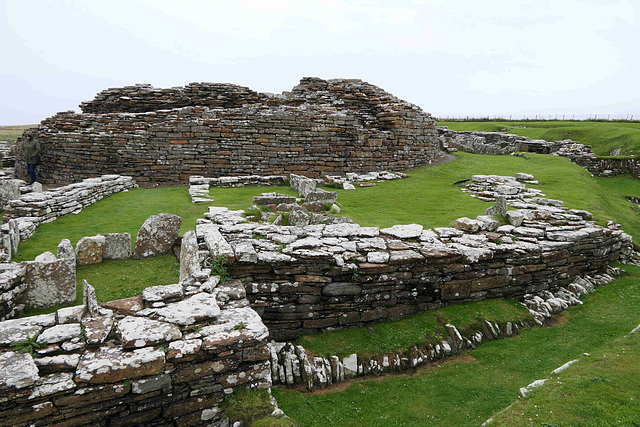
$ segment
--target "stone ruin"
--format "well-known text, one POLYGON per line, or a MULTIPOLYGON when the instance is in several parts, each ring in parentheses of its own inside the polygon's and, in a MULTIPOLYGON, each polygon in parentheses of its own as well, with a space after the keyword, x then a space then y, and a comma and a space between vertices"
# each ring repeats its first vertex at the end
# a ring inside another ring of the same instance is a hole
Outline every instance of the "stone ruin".
MULTIPOLYGON (((106 174, 121 174, 133 177, 140 186, 161 183, 186 183, 191 175, 214 177, 240 175, 269 175, 297 173, 316 178, 326 173, 366 172, 382 169, 398 171, 429 164, 443 155, 438 146, 435 120, 418 107, 401 100, 375 86, 359 80, 305 78, 289 92, 278 95, 258 93, 248 88, 229 84, 194 83, 181 88, 155 89, 146 84, 103 91, 92 101, 81 104, 83 113, 60 113, 43 121, 34 132, 43 144, 42 164, 38 171, 44 182, 66 182, 106 174)), ((18 155, 17 173, 25 174, 25 167, 18 155)))
MULTIPOLYGON (((98 305, 91 285, 84 283, 84 305, 56 310, 54 314, 15 319, 21 299, 30 292, 23 279, 30 265, 3 264, 0 275, 5 322, 0 323, 0 388, 6 396, 0 403, 0 414, 15 424, 111 424, 226 425, 218 404, 238 386, 268 388, 273 383, 317 388, 359 375, 397 371, 427 363, 490 340, 515 335, 524 324, 483 324, 483 330, 464 337, 450 324, 444 341, 393 355, 311 358, 303 348, 284 342, 300 334, 356 326, 383 319, 391 319, 456 302, 498 297, 521 298, 539 323, 555 312, 580 303, 579 297, 620 273, 608 266, 612 261, 638 262, 630 237, 615 226, 595 226, 588 212, 564 209, 562 202, 545 198, 532 176, 474 176, 463 192, 496 204, 477 219, 460 218, 450 227, 427 230, 416 224, 368 228, 306 209, 314 204, 327 206, 335 202, 334 193, 317 188, 318 177, 347 189, 371 185, 371 181, 403 178, 402 170, 429 164, 444 155, 439 147, 481 151, 535 151, 539 149, 588 157, 580 147, 546 146, 514 138, 487 145, 480 137, 436 131, 434 119, 422 110, 362 81, 305 78, 290 92, 274 96, 227 84, 191 84, 183 88, 155 89, 145 84, 100 92, 94 101, 82 103, 83 114, 61 113, 42 122, 36 131, 44 146, 40 176, 59 182, 87 178, 80 187, 73 185, 54 193, 33 193, 14 183, 19 196, 7 202, 12 219, 3 229, 4 257, 9 259, 21 237, 28 238, 38 224, 78 210, 113 192, 141 185, 189 182, 193 202, 207 200, 209 186, 278 185, 289 179, 300 197, 261 196, 254 203, 286 210, 295 218, 292 226, 249 222, 242 212, 212 207, 196 225, 196 230, 182 236, 179 284, 147 287, 141 296, 98 305), (233 280, 222 283, 212 270, 213 260, 223 256, 233 280), (29 346, 38 357, 16 351, 16 346, 29 346), (282 342, 269 344, 269 336, 282 342)), ((127 235, 86 237, 73 249, 63 241, 56 255, 44 255, 35 261, 75 272, 76 262, 92 262, 117 242, 128 244, 127 235)), ((178 236, 155 240, 157 227, 145 224, 140 231, 164 252, 178 236)), ((154 251, 137 243, 134 252, 116 256, 148 256, 154 251)), ((165 220, 175 231, 175 218, 165 220)))
POLYGON ((529 153, 549 154, 568 158, 574 163, 584 168, 594 175, 604 177, 629 173, 634 179, 640 179, 640 161, 632 156, 625 158, 600 158, 592 152, 591 147, 569 139, 557 141, 536 140, 517 135, 500 132, 460 131, 453 131, 444 126, 438 128, 438 138, 443 149, 450 152, 461 151, 486 155, 499 155, 508 154, 515 155, 529 153))

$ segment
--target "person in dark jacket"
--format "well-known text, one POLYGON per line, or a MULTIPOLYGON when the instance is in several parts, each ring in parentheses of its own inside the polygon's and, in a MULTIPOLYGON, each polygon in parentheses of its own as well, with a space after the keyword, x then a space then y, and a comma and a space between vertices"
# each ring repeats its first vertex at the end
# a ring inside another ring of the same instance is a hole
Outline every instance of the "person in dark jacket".
POLYGON ((35 139, 32 131, 27 131, 25 134, 25 140, 22 147, 23 153, 23 157, 27 165, 28 172, 30 177, 30 184, 33 184, 36 180, 35 166, 39 163, 39 159, 41 151, 41 147, 39 141, 35 139))

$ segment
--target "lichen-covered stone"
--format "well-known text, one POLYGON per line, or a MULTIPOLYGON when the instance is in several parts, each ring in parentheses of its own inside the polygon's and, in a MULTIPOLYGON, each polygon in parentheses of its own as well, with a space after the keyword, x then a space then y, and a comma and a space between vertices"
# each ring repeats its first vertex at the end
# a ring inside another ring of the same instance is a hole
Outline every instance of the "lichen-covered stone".
POLYGON ((103 235, 105 239, 105 243, 103 253, 103 259, 126 259, 132 257, 131 242, 131 235, 128 233, 108 233, 103 235))
POLYGON ((28 307, 39 308, 50 307, 63 304, 73 303, 76 298, 76 277, 75 262, 70 262, 69 259, 56 259, 52 253, 50 258, 43 259, 39 257, 32 261, 25 261, 21 264, 25 266, 24 282, 28 285, 25 295, 25 303, 28 307))
POLYGON ((119 347, 103 347, 93 350, 87 350, 82 356, 75 373, 75 382, 98 384, 111 383, 111 384, 129 379, 161 374, 164 369, 165 355, 162 351, 150 347, 127 351, 119 347))
POLYGON ((76 258, 78 265, 83 265, 99 263, 103 261, 103 253, 105 245, 105 237, 101 235, 89 237, 83 237, 76 245, 75 254, 76 252, 76 258))
POLYGON ((160 308, 153 308, 145 309, 137 314, 147 316, 152 316, 163 322, 167 322, 185 326, 194 324, 196 321, 212 320, 216 318, 221 311, 214 296, 208 293, 199 293, 181 301, 168 304, 164 307, 160 308))
POLYGON ((161 343, 168 342, 182 338, 182 334, 179 328, 174 325, 154 320, 141 317, 127 316, 118 322, 116 326, 116 333, 119 338, 123 348, 138 348, 161 343))
POLYGON ((153 215, 148 218, 139 230, 135 241, 133 258, 139 259, 168 253, 176 242, 182 219, 178 216, 167 213, 162 213, 157 215, 153 215))
POLYGON ((66 324, 56 325, 46 329, 38 336, 37 341, 39 343, 46 343, 50 344, 59 343, 81 337, 81 327, 80 323, 70 323, 66 324))
POLYGON ((197 275, 200 270, 200 264, 199 251, 196 233, 194 230, 190 230, 183 235, 181 243, 180 258, 180 264, 179 281, 183 281, 186 277, 197 275))
POLYGON ((164 285, 154 286, 148 287, 143 290, 143 297, 145 301, 149 302, 153 302, 166 301, 173 300, 181 298, 184 294, 183 288, 181 284, 173 284, 171 285, 164 285))
POLYGON ((35 364, 31 355, 26 353, 9 351, 0 354, 0 390, 4 390, 13 388, 20 389, 31 386, 37 382, 39 378, 38 368, 35 364))

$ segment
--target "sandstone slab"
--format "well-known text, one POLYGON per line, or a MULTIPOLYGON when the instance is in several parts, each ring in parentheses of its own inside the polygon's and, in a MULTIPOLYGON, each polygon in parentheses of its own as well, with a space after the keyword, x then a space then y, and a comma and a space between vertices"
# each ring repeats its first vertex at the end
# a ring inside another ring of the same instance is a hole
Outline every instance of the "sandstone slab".
POLYGON ((134 378, 144 377, 163 373, 165 362, 165 354, 161 351, 150 347, 127 351, 120 347, 103 347, 93 350, 87 350, 82 356, 75 373, 75 382, 96 384, 113 383, 134 378))
POLYGON ((139 259, 169 253, 176 242, 178 235, 182 219, 178 216, 167 213, 162 213, 157 215, 153 215, 148 218, 139 230, 135 241, 133 258, 139 259))

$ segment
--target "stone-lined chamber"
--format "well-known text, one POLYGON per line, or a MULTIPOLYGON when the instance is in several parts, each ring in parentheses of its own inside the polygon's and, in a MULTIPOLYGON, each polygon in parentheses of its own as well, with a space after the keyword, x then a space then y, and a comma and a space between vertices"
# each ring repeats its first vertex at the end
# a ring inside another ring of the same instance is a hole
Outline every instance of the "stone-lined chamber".
POLYGON ((0 322, 0 416, 6 425, 220 425, 228 422, 218 406, 236 387, 271 387, 267 342, 269 332, 256 312, 251 308, 239 281, 220 285, 218 276, 211 276, 209 270, 201 268, 195 233, 190 231, 183 238, 181 257, 181 282, 173 285, 146 288, 141 296, 98 305, 93 288, 84 281, 84 305, 60 309, 55 313, 0 322))
MULTIPOLYGON (((454 222, 454 227, 428 230, 417 224, 395 226, 383 229, 347 223, 310 225, 302 227, 269 225, 247 222, 241 211, 230 211, 225 208, 211 208, 195 228, 202 248, 212 256, 223 256, 231 261, 227 269, 232 276, 243 281, 250 301, 277 341, 291 339, 302 333, 317 333, 328 329, 362 325, 372 321, 397 318, 452 303, 490 298, 514 298, 567 286, 579 276, 603 273, 611 262, 629 259, 633 253, 632 238, 615 227, 596 226, 588 212, 562 208, 562 202, 545 198, 541 191, 527 188, 525 184, 512 177, 474 176, 473 181, 465 190, 486 201, 498 198, 517 209, 503 213, 509 222, 505 224, 486 214, 475 219, 461 218, 454 222)), ((522 173, 521 179, 533 183, 533 177, 522 173)))
MULTIPOLYGON (((297 86, 281 95, 257 94, 249 89, 233 85, 215 85, 197 84, 170 90, 155 90, 145 85, 104 91, 93 102, 82 104, 84 114, 60 113, 43 121, 35 132, 44 147, 40 172, 46 182, 64 181, 98 175, 115 173, 133 176, 140 185, 155 183, 186 183, 193 174, 215 177, 229 175, 273 175, 294 172, 316 177, 328 172, 365 172, 378 169, 401 170, 429 164, 443 155, 438 146, 435 120, 418 107, 401 100, 375 86, 359 80, 304 78, 297 86)), ((17 174, 25 174, 25 164, 17 162, 17 174)))

